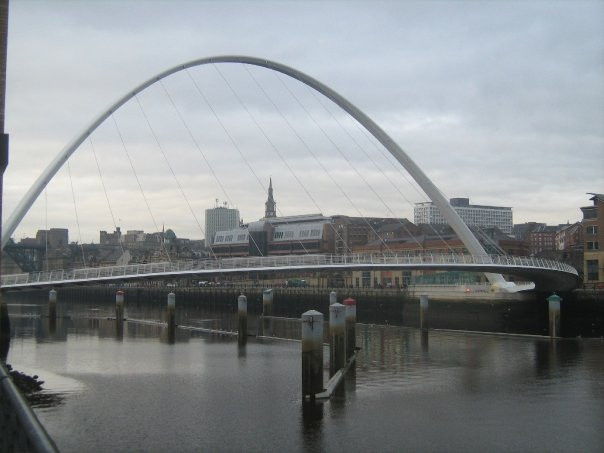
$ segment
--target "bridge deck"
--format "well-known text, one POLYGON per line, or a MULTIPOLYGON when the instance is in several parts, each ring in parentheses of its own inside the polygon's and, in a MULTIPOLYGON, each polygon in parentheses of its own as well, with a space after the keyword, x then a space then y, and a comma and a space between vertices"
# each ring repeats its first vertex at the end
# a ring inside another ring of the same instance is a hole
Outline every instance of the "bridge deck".
POLYGON ((508 274, 529 279, 535 282, 537 289, 565 291, 574 288, 578 282, 578 273, 574 268, 566 264, 551 260, 529 257, 477 255, 460 254, 382 255, 354 254, 352 255, 298 255, 234 258, 214 260, 196 260, 88 268, 8 275, 2 276, 1 285, 3 289, 12 289, 84 283, 126 281, 138 279, 193 275, 215 275, 221 273, 238 273, 262 271, 280 271, 346 269, 403 269, 448 270, 469 271, 508 274))

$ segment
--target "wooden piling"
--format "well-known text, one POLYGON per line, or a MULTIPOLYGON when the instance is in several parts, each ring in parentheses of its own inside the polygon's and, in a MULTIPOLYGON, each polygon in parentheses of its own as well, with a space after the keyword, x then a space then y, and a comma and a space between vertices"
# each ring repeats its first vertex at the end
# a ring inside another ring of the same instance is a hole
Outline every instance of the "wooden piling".
POLYGON ((238 298, 238 342, 239 346, 244 346, 247 342, 247 300, 246 296, 242 294, 238 298))
POLYGON ((175 317, 175 293, 172 292, 167 295, 167 317, 168 339, 168 343, 174 343, 175 341, 176 324, 175 317))
POLYGON ((120 290, 118 290, 115 295, 115 299, 116 307, 115 305, 116 315, 116 320, 118 320, 122 321, 124 318, 124 292, 120 290))
POLYGON ((547 298, 548 303, 549 315, 549 333, 550 337, 555 338, 560 336, 560 303, 563 299, 561 297, 554 293, 547 298))
POLYGON ((273 289, 267 289, 263 291, 263 315, 268 316, 272 316, 273 314, 273 300, 274 296, 273 289))
POLYGON ((336 303, 337 303, 337 292, 335 291, 331 291, 329 295, 329 304, 332 305, 336 303))
POLYGON ((429 328, 429 320, 428 316, 429 306, 429 302, 428 295, 422 294, 420 297, 420 329, 424 330, 429 328))
POLYGON ((352 298, 346 298, 343 303, 345 307, 345 323, 346 337, 345 341, 346 345, 346 359, 347 361, 354 355, 356 347, 356 309, 357 301, 352 298))
POLYGON ((345 306, 338 303, 329 306, 330 315, 329 320, 330 354, 330 378, 339 370, 345 366, 346 360, 345 310, 345 306))
POLYGON ((323 314, 315 310, 311 310, 302 314, 301 321, 302 330, 301 334, 302 344, 302 396, 304 400, 307 397, 314 401, 316 394, 323 391, 323 314))

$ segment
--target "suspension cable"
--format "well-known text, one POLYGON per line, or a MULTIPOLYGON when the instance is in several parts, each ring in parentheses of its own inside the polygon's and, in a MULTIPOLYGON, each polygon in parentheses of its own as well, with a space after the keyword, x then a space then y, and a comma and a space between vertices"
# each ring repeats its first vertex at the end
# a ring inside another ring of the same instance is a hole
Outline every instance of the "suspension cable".
MULTIPOLYGON (((377 192, 374 188, 366 179, 360 171, 353 164, 344 153, 339 145, 335 142, 318 122, 295 94, 277 73, 274 73, 276 78, 280 81, 283 87, 287 90, 290 95, 306 113, 311 120, 324 136, 332 145, 355 172, 358 176, 380 201, 392 216, 414 240, 421 248, 421 244, 417 240, 410 232, 402 221, 402 220, 398 218, 394 212, 381 196, 377 192)), ((388 178, 371 157, 361 148, 366 157, 370 159, 378 171, 384 176, 388 178)))
MULTIPOLYGON (((112 208, 104 180, 99 162, 97 156, 95 148, 91 136, 88 137, 90 145, 94 158, 99 176, 104 193, 108 207, 111 217, 114 229, 114 231, 117 231, 117 225, 115 219, 114 213, 112 208)), ((124 250, 121 238, 118 238, 118 243, 120 247, 122 254, 124 254, 124 250)))
POLYGON ((298 139, 313 158, 327 175, 335 186, 339 189, 342 194, 365 221, 369 227, 382 243, 387 250, 391 253, 393 252, 383 239, 376 231, 360 210, 338 183, 331 174, 320 161, 305 140, 303 139, 273 100, 247 67, 244 64, 244 68, 264 95, 269 101, 280 115, 292 132, 298 139))
MULTIPOLYGON (((120 129, 114 115, 112 113, 111 117, 115 126, 116 130, 121 142, 123 150, 126 155, 132 171, 136 180, 141 194, 143 198, 150 216, 154 225, 156 231, 160 232, 159 231, 158 225, 153 214, 139 178, 130 155, 128 151, 120 129)), ((160 242, 163 247, 165 253, 169 262, 171 263, 171 259, 164 242, 163 237, 160 242)))
MULTIPOLYGON (((154 140, 158 149, 162 155, 166 163, 173 178, 174 179, 181 194, 186 203, 189 210, 192 215, 197 226, 204 237, 205 237, 205 232, 198 219, 185 192, 170 163, 166 153, 159 139, 159 138, 151 124, 149 119, 142 105, 138 96, 134 96, 136 101, 154 140)), ((215 254, 210 244, 210 252, 214 259, 216 259, 215 254)), ((164 82, 160 80, 161 86, 165 89, 164 82)))
MULTIPOLYGON (((217 182, 230 205, 235 206, 222 183, 218 177, 210 163, 205 154, 201 148, 197 140, 194 136, 191 130, 169 92, 163 87, 166 94, 178 117, 188 133, 194 144, 203 158, 211 172, 214 178, 217 182)), ((251 240, 261 256, 264 256, 259 246, 254 238, 250 233, 248 227, 248 235, 251 240)))
MULTIPOLYGON (((244 155, 242 151, 232 135, 228 130, 207 98, 199 86, 190 73, 188 69, 185 71, 191 80, 197 91, 213 114, 216 120, 221 127, 233 146, 237 151, 256 180, 264 192, 268 191, 251 165, 249 161, 244 155)), ((298 241, 302 248, 307 255, 309 252, 300 239, 298 241)), ((280 208, 277 208, 277 212, 282 215, 280 208)))
POLYGON ((82 254, 83 263, 83 267, 86 268, 86 262, 84 250, 81 235, 81 231, 76 201, 75 197, 75 193, 73 185, 72 177, 71 173, 69 159, 67 162, 67 168, 69 177, 72 196, 74 207, 75 216, 78 229, 78 237, 82 254))
MULTIPOLYGON (((257 120, 248 107, 243 101, 231 84, 220 70, 216 64, 212 65, 241 105, 269 145, 278 156, 299 185, 309 198, 319 212, 322 212, 321 208, 297 175, 293 170, 264 129, 257 120)), ((346 247, 349 253, 352 253, 351 249, 332 223, 329 223, 334 232, 346 247)))
MULTIPOLYGON (((384 152, 383 148, 375 143, 368 134, 366 130, 359 125, 358 122, 354 121, 356 127, 370 144, 378 151, 396 172, 400 174, 410 187, 412 187, 423 199, 426 194, 421 192, 416 185, 409 181, 406 174, 400 166, 391 160, 391 156, 387 153, 384 152)), ((454 249, 451 246, 441 235, 437 229, 429 222, 428 225, 437 236, 445 245, 449 249, 451 253, 455 253, 454 249)), ((315 94, 311 90, 311 94, 323 105, 323 108, 327 110, 326 106, 322 103, 320 99, 316 98, 315 94)), ((408 203, 411 204, 411 202, 405 198, 408 203)), ((356 144, 356 141, 353 137, 353 140, 356 144)), ((348 135, 352 138, 352 135, 348 135)), ((333 113, 329 112, 333 115, 333 113)))

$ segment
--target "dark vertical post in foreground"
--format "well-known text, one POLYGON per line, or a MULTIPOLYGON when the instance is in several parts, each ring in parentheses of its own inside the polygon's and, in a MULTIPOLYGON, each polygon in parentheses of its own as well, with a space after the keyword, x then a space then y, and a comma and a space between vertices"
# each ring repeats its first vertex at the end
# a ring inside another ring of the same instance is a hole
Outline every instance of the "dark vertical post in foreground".
POLYGON ((123 332, 124 310, 124 292, 119 289, 116 293, 116 308, 115 306, 116 313, 116 335, 117 339, 123 339, 123 332))
POLYGON ((428 295, 422 294, 420 297, 420 329, 425 330, 429 329, 429 321, 428 317, 429 303, 428 295))
POLYGON ((176 328, 175 315, 175 294, 172 292, 168 294, 167 301, 167 317, 168 339, 168 343, 175 343, 175 332, 176 328))
POLYGON ((357 301, 351 298, 347 298, 344 302, 345 307, 346 341, 346 360, 348 360, 354 355, 356 347, 356 309, 357 301))
POLYGON ((547 298, 548 302, 549 314, 549 333, 550 337, 554 338, 560 336, 560 303, 563 299, 561 297, 554 293, 547 298))
POLYGON ((116 293, 115 301, 116 305, 115 307, 116 313, 116 320, 118 320, 122 321, 124 316, 124 292, 120 290, 119 289, 116 293))
MULTIPOLYGON (((0 0, 0 234, 1 236, 2 214, 3 186, 3 178, 4 172, 8 164, 8 157, 9 147, 8 134, 5 133, 4 125, 5 121, 5 108, 6 74, 7 44, 8 20, 8 0, 0 0)), ((10 322, 8 314, 8 308, 0 293, 0 349, 8 349, 8 344, 10 341, 10 322)), ((1 256, 2 254, 0 249, 0 279, 1 277, 1 256)))
POLYGON ((49 292, 48 314, 49 318, 49 323, 51 330, 56 326, 57 304, 57 291, 52 288, 49 292))
POLYGON ((263 291, 263 308, 262 315, 263 313, 262 326, 262 335, 273 336, 273 322, 272 318, 273 312, 273 302, 274 294, 273 289, 267 289, 263 291), (263 318, 266 316, 268 319, 263 318))
POLYGON ((329 306, 330 315, 329 320, 330 352, 330 377, 332 377, 336 372, 344 367, 346 362, 345 316, 345 306, 338 303, 329 306))
POLYGON ((238 297, 238 346, 245 346, 247 342, 247 297, 243 294, 238 297))
POLYGON ((323 392, 323 314, 315 310, 311 310, 302 314, 301 320, 302 330, 301 334, 302 344, 302 393, 303 401, 308 395, 311 400, 315 400, 315 394, 323 392))

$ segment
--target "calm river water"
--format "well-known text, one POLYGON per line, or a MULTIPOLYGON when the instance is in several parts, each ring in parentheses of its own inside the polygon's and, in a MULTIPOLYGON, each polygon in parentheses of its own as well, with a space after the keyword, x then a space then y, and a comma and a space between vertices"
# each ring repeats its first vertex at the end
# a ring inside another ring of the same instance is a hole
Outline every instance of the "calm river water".
MULTIPOLYGON (((191 308, 179 316, 180 326, 174 344, 168 343, 160 308, 152 304, 126 308, 127 321, 118 329, 110 306, 59 305, 57 325, 50 327, 45 304, 10 303, 12 330, 7 362, 19 371, 39 375, 46 387, 34 410, 62 451, 420 451, 549 451, 604 451, 604 341, 600 339, 564 339, 441 331, 430 331, 428 336, 413 328, 358 324, 356 342, 360 349, 355 370, 347 376, 344 394, 308 411, 301 406, 301 344, 295 340, 249 338, 246 348, 238 349, 236 337, 203 333, 197 327, 235 329, 235 315, 191 308)), ((279 336, 299 338, 297 321, 273 321, 279 336)), ((249 334, 256 334, 256 319, 249 319, 249 334)))

